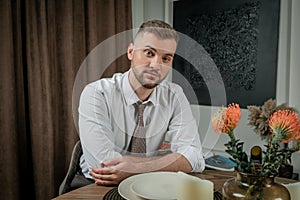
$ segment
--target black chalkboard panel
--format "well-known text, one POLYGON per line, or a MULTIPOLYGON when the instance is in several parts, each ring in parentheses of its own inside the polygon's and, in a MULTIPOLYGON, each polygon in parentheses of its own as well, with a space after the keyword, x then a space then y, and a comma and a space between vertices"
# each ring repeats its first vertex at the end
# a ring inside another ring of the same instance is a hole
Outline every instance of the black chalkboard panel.
MULTIPOLYGON (((201 45, 212 59, 221 75, 226 93, 226 103, 237 102, 243 109, 248 105, 262 105, 267 99, 276 98, 277 55, 280 6, 280 0, 182 0, 180 1, 174 1, 174 6, 173 26, 179 32, 191 38, 201 45)), ((185 57, 176 54, 173 66, 175 73, 173 73, 173 82, 176 82, 182 86, 185 92, 189 91, 186 85, 181 83, 179 76, 184 76, 196 94, 197 98, 190 98, 190 94, 186 92, 191 104, 223 106, 224 101, 211 101, 211 95, 205 80, 209 80, 204 73, 199 73, 200 65, 195 66, 185 57)), ((193 56, 197 56, 201 57, 195 50, 184 47, 187 55, 191 51, 193 56)), ((185 41, 180 39, 178 48, 182 51, 185 41)), ((210 75, 209 79, 220 78, 210 75)))

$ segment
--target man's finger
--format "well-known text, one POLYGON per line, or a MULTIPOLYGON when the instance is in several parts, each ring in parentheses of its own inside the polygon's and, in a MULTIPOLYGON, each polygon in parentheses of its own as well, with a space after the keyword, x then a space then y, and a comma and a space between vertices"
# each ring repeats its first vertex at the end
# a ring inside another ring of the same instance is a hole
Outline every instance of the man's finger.
POLYGON ((116 169, 109 167, 106 167, 102 168, 92 168, 92 171, 90 172, 93 172, 97 174, 107 174, 107 175, 116 173, 117 171, 116 169))
POLYGON ((117 182, 116 181, 104 180, 100 179, 96 179, 95 182, 97 185, 101 185, 108 186, 117 185, 117 182))

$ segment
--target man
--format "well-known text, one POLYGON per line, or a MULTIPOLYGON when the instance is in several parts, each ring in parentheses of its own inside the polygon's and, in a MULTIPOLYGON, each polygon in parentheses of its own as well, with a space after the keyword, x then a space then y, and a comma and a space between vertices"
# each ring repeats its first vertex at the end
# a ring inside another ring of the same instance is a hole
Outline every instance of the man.
POLYGON ((156 171, 166 171, 201 172, 204 168, 204 160, 202 154, 201 145, 197 129, 197 125, 193 117, 189 103, 182 90, 177 84, 167 82, 165 78, 171 68, 177 45, 178 37, 176 31, 167 23, 157 20, 152 20, 142 24, 134 40, 129 46, 127 52, 128 59, 132 62, 130 70, 123 74, 117 73, 112 78, 102 79, 87 85, 81 95, 79 109, 79 130, 83 153, 81 160, 82 171, 85 177, 94 179, 95 183, 99 185, 113 185, 118 184, 127 177, 135 174, 156 171), (165 155, 159 155, 159 150, 166 137, 169 141, 171 153, 165 155))

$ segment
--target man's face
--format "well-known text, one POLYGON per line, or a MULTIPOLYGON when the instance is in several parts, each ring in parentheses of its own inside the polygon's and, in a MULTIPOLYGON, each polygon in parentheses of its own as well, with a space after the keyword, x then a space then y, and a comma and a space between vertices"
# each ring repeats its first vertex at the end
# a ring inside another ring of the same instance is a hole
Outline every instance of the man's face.
POLYGON ((128 53, 128 59, 131 60, 131 65, 132 71, 137 82, 142 86, 149 89, 153 88, 163 80, 165 79, 172 65, 173 58, 175 53, 177 44, 174 39, 162 39, 158 38, 152 33, 145 32, 136 38, 134 45, 132 44, 129 45, 127 55, 128 53))

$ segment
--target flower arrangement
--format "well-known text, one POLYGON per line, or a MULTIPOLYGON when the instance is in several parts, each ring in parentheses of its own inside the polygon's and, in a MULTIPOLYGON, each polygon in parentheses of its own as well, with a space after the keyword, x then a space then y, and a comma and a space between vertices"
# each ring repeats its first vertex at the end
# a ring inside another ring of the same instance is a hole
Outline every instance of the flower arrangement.
POLYGON ((249 124, 255 126, 255 131, 261 134, 262 138, 267 139, 267 143, 263 152, 263 157, 262 162, 259 166, 251 161, 243 148, 244 143, 235 138, 234 130, 239 123, 241 116, 241 110, 238 104, 233 103, 226 107, 222 107, 212 116, 212 125, 215 132, 225 134, 229 136, 230 140, 229 142, 225 144, 227 153, 231 155, 231 159, 236 163, 236 170, 240 172, 255 174, 261 176, 277 176, 279 168, 286 158, 287 155, 299 150, 300 146, 300 121, 298 113, 293 109, 288 107, 284 104, 277 107, 273 105, 273 101, 267 101, 263 107, 248 107, 250 120, 249 124), (288 143, 295 140, 296 144, 295 148, 281 147, 280 143, 288 143))
POLYGON ((296 112, 295 108, 289 107, 288 107, 286 103, 284 103, 278 106, 276 106, 276 100, 272 99, 268 99, 262 106, 258 106, 250 105, 252 106, 247 106, 248 112, 249 110, 249 115, 248 117, 249 121, 248 125, 252 126, 254 128, 254 132, 260 135, 262 139, 269 139, 269 137, 272 137, 272 132, 270 132, 269 126, 268 121, 269 123, 269 119, 274 112, 280 110, 291 110, 296 112))
MULTIPOLYGON (((297 112, 294 108, 290 107, 285 103, 281 104, 277 106, 276 104, 276 100, 272 99, 268 99, 262 106, 247 106, 248 112, 249 110, 249 115, 248 117, 249 121, 248 125, 252 126, 253 127, 255 132, 260 135, 263 140, 265 140, 264 139, 268 141, 272 140, 274 130, 272 131, 270 130, 269 121, 271 115, 277 111, 289 110, 294 112, 297 113, 297 112)), ((279 143, 283 143, 284 149, 283 153, 284 157, 283 159, 283 163, 287 164, 291 163, 291 157, 292 153, 299 150, 299 148, 297 144, 299 142, 296 142, 295 146, 291 148, 288 148, 288 144, 289 144, 291 140, 295 142, 296 138, 292 139, 279 141, 279 143)))

